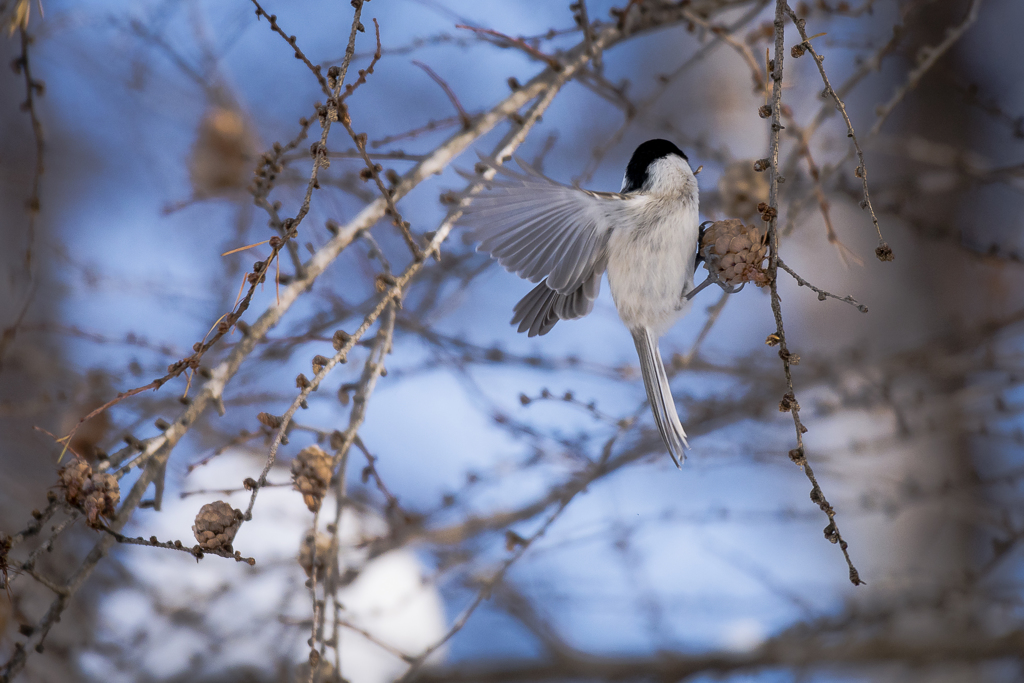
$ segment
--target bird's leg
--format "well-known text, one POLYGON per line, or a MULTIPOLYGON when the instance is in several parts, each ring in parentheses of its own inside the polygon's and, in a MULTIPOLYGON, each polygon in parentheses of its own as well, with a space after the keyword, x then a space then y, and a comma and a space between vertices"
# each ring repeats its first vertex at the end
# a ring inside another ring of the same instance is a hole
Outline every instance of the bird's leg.
POLYGON ((681 304, 683 299, 690 300, 698 293, 710 285, 715 283, 717 281, 709 274, 707 278, 699 285, 690 290, 689 292, 681 293, 681 298, 680 302, 681 304))

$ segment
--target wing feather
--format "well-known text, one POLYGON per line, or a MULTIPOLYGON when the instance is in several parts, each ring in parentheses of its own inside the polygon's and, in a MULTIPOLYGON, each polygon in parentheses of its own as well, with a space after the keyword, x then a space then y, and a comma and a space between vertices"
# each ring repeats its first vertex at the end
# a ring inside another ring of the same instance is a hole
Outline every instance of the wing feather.
MULTIPOLYGON (((569 306, 564 312, 583 310, 585 306, 574 293, 584 285, 589 285, 597 265, 603 261, 603 252, 611 231, 617 224, 631 197, 611 193, 594 193, 555 182, 517 158, 522 173, 497 165, 493 160, 482 158, 498 172, 484 192, 476 196, 464 211, 460 223, 471 227, 470 237, 480 242, 477 249, 492 256, 507 270, 536 283, 546 278, 547 287, 569 299, 558 301, 559 306, 569 306)), ((540 307, 542 301, 530 301, 540 307)))
POLYGON ((529 336, 543 335, 548 333, 559 320, 571 320, 585 316, 591 311, 600 289, 603 265, 593 268, 591 276, 573 292, 561 295, 549 287, 546 281, 540 283, 517 303, 511 323, 518 326, 519 333, 527 332, 529 336))
POLYGON ((564 211, 523 227, 510 234, 503 235, 504 239, 492 239, 482 243, 479 249, 495 255, 500 264, 507 269, 535 282, 541 279, 555 267, 564 244, 576 235, 570 231, 559 231, 557 227, 558 221, 571 221, 571 213, 564 211))

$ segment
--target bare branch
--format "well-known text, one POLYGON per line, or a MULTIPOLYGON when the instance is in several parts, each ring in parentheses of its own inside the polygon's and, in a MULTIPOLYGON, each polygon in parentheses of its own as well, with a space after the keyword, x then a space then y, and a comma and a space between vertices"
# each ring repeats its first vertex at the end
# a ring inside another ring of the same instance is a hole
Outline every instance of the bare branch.
POLYGON ((458 113, 458 117, 464 128, 468 127, 471 122, 471 118, 464 109, 451 87, 435 72, 427 65, 419 61, 414 60, 412 63, 425 71, 430 78, 436 82, 442 89, 458 113))
POLYGON ((779 236, 778 231, 779 157, 782 109, 784 42, 784 31, 786 11, 788 7, 786 0, 777 0, 774 23, 775 49, 770 74, 773 81, 769 156, 770 164, 769 199, 767 212, 762 212, 762 217, 768 221, 770 251, 768 272, 770 284, 771 304, 776 324, 776 332, 768 338, 770 344, 779 346, 779 355, 782 360, 786 380, 789 391, 780 404, 780 409, 791 413, 796 431, 797 447, 790 451, 790 458, 802 468, 812 485, 811 499, 828 515, 829 523, 824 532, 828 540, 839 545, 849 568, 851 582, 855 585, 863 584, 847 550, 847 543, 843 540, 835 521, 835 512, 823 494, 804 453, 803 434, 806 430, 800 419, 800 408, 795 395, 791 366, 796 357, 789 351, 784 329, 780 297, 778 293, 779 236))
MULTIPOLYGON (((325 95, 331 97, 331 90, 328 86, 327 80, 323 77, 320 65, 315 65, 309 60, 298 46, 296 36, 291 36, 284 32, 278 24, 276 15, 268 14, 262 7, 257 0, 251 0, 256 8, 256 18, 266 17, 270 23, 271 29, 278 34, 293 48, 296 58, 301 60, 313 74, 325 95)), ((363 0, 356 0, 355 4, 357 16, 361 9, 363 0)), ((345 66, 351 58, 347 52, 345 66)))
POLYGON ((801 286, 806 286, 817 294, 820 301, 824 301, 827 298, 832 298, 842 302, 847 303, 853 306, 863 313, 868 313, 868 308, 858 302, 851 296, 841 297, 816 287, 804 279, 784 263, 781 258, 777 260, 777 265, 791 275, 797 282, 801 286))
MULTIPOLYGON (((805 21, 797 16, 795 12, 786 4, 785 10, 797 28, 803 42, 793 48, 793 55, 795 59, 802 49, 810 52, 815 62, 825 86, 826 93, 831 97, 846 123, 848 134, 852 141, 860 164, 856 170, 856 175, 862 182, 864 199, 862 204, 863 208, 867 208, 879 238, 879 260, 893 260, 889 258, 882 258, 882 253, 891 257, 892 253, 882 236, 878 220, 871 202, 867 177, 867 170, 864 155, 843 101, 833 88, 829 80, 823 65, 823 57, 816 52, 805 30, 805 21)), ((874 135, 877 130, 873 129, 870 135, 874 135)))

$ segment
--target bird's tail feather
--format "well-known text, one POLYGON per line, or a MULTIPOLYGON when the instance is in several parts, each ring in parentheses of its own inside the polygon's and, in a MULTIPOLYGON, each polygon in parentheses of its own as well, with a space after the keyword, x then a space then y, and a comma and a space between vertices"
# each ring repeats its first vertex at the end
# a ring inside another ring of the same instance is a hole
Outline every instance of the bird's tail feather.
POLYGON ((642 375, 653 415, 664 442, 675 464, 679 467, 681 461, 685 460, 684 449, 689 448, 684 430, 678 417, 660 353, 656 336, 646 328, 631 330, 639 357, 642 375))

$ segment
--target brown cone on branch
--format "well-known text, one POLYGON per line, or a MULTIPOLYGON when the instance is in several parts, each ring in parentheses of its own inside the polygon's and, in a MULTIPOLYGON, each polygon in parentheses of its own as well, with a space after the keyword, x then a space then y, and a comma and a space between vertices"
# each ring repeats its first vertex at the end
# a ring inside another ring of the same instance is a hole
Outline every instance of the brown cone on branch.
POLYGON ((201 119, 189 159, 189 176, 195 198, 200 199, 234 196, 243 191, 252 179, 252 173, 258 154, 258 141, 248 117, 230 97, 223 93, 214 93, 213 100, 201 119))
POLYGON ((319 509, 331 479, 333 460, 331 456, 318 446, 312 445, 300 451, 293 462, 291 468, 293 479, 293 488, 301 493, 304 501, 310 511, 315 512, 319 509))
POLYGON ((120 500, 119 484, 116 478, 108 473, 93 473, 91 466, 85 461, 77 458, 59 471, 59 486, 64 489, 67 502, 85 513, 87 524, 95 529, 102 525, 101 518, 112 519, 116 512, 116 507, 120 500))
POLYGON ((108 473, 97 473, 91 477, 86 490, 86 496, 82 506, 87 518, 87 523, 92 527, 99 527, 101 523, 100 517, 113 518, 116 511, 116 507, 120 500, 119 484, 116 478, 108 473))
POLYGON ((80 507, 85 497, 85 489, 92 475, 92 467, 84 460, 75 458, 67 465, 59 470, 59 486, 64 489, 67 502, 74 507, 80 507))
POLYGON ((334 572, 337 576, 337 555, 331 556, 331 538, 323 534, 315 534, 315 561, 313 555, 313 541, 314 535, 311 529, 305 537, 299 552, 298 561, 308 577, 312 578, 315 565, 318 583, 325 580, 327 568, 334 564, 334 572))
POLYGON ((223 501, 217 501, 205 505, 201 508, 195 519, 195 523, 192 528, 195 537, 203 550, 220 554, 232 552, 232 542, 239 528, 243 516, 241 512, 223 501))
POLYGON ((763 263, 767 253, 767 247, 764 233, 755 226, 744 226, 739 218, 713 222, 705 231, 701 239, 700 252, 705 261, 705 266, 712 280, 724 287, 736 287, 751 281, 759 287, 766 286, 769 281, 763 263))

